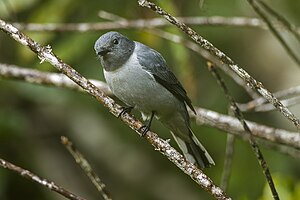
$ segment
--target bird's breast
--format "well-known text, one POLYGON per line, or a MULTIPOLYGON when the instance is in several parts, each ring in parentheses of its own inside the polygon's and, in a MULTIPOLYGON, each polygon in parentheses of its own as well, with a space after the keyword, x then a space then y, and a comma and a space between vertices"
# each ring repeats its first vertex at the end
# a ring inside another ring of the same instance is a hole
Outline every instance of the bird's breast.
MULTIPOLYGON (((117 69, 113 71, 104 71, 105 78, 114 95, 115 95, 120 99, 126 103, 133 106, 140 103, 139 101, 145 97, 145 93, 151 88, 153 88, 153 84, 155 84, 155 80, 150 74, 143 70, 138 61, 134 53, 128 60, 127 62, 117 69)), ((152 90, 150 89, 150 93, 153 93, 152 90)))
POLYGON ((128 105, 136 107, 137 109, 146 114, 152 113, 150 112, 154 111, 168 113, 174 110, 179 102, 168 90, 157 82, 156 81, 152 74, 143 69, 139 63, 135 53, 133 53, 126 63, 117 69, 113 71, 104 71, 104 75, 107 82, 114 95, 118 97, 122 101, 128 105))

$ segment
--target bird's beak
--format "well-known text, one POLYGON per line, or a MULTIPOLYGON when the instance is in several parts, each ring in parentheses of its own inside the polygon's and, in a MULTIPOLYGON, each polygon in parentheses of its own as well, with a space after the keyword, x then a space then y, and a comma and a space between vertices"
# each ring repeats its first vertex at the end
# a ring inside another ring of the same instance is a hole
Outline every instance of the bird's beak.
POLYGON ((100 50, 96 53, 100 56, 104 56, 109 52, 111 51, 105 48, 100 48, 100 50))

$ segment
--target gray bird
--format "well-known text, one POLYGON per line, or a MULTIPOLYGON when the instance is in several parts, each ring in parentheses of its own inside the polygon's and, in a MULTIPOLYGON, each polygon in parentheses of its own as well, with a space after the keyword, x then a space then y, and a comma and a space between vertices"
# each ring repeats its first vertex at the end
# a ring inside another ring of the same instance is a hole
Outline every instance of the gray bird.
POLYGON ((144 120, 148 120, 148 124, 144 128, 144 134, 150 129, 151 123, 154 116, 159 120, 170 130, 172 134, 187 160, 198 165, 202 168, 209 167, 215 164, 212 158, 194 135, 190 127, 190 120, 186 105, 195 113, 196 113, 184 88, 167 66, 166 62, 160 53, 139 42, 133 41, 118 32, 108 32, 100 37, 96 42, 94 46, 96 53, 100 58, 106 81, 114 95, 126 104, 123 111, 127 112, 134 108, 140 111, 144 120))

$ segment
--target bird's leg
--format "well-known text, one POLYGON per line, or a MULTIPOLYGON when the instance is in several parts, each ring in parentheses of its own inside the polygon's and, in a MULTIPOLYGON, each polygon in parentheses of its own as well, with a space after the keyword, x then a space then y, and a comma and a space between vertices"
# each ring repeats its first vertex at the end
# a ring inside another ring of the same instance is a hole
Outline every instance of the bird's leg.
POLYGON ((155 110, 154 112, 153 110, 150 118, 146 125, 144 125, 139 129, 142 133, 142 136, 146 136, 144 135, 150 130, 151 124, 155 114, 155 110))
POLYGON ((130 113, 134 107, 135 106, 122 106, 122 111, 118 114, 118 118, 122 117, 120 116, 123 115, 125 113, 130 113))

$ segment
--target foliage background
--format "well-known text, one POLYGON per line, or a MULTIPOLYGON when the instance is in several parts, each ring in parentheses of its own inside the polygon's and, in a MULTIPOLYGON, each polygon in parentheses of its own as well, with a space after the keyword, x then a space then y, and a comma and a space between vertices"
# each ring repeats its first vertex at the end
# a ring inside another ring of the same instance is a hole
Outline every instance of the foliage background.
MULTIPOLYGON (((68 135, 91 162, 96 171, 106 184, 114 199, 161 199, 165 200, 188 199, 212 199, 209 195, 201 189, 153 149, 147 142, 133 134, 131 130, 110 114, 92 98, 84 94, 62 89, 33 85, 16 81, 0 80, 0 156, 55 182, 88 199, 99 199, 97 192, 64 148, 60 143, 60 135, 68 135)), ((300 84, 299 70, 270 32, 252 28, 214 27, 192 26, 195 30, 231 57, 271 91, 276 91, 300 84)), ((138 6, 137 1, 121 0, 106 1, 94 0, 87 1, 77 0, 1 0, 0 5, 0 18, 15 22, 61 23, 70 22, 95 22, 104 21, 97 16, 98 10, 104 10, 129 19, 158 17, 154 12, 138 6)), ((169 65, 184 85, 194 105, 203 107, 223 113, 227 113, 227 102, 221 90, 205 66, 205 60, 183 47, 141 30, 119 30, 130 38, 146 44, 162 53, 169 65)), ((26 32, 30 37, 43 44, 50 44, 57 55, 87 77, 103 80, 102 68, 96 58, 93 47, 95 40, 106 31, 81 33, 72 32, 52 33, 40 33, 26 32)), ((228 194, 235 199, 268 199, 264 176, 248 143, 237 139, 236 148, 228 194)), ((157 1, 157 3, 176 16, 256 16, 247 1, 233 0, 223 1, 217 0, 205 1, 203 7, 199 8, 199 1, 191 0, 189 1, 157 1)), ((262 148, 273 174, 282 199, 300 199, 299 161, 280 153, 262 148)), ((36 184, 22 178, 15 174, 4 169, 0 169, 0 200, 33 199, 64 199, 59 196, 36 184)), ((47 71, 56 71, 53 67, 46 63, 40 64, 35 54, 17 43, 1 32, 0 37, 0 62, 47 71)), ((217 166, 205 171, 218 184, 222 172, 226 138, 226 134, 212 128, 193 125, 194 131, 205 145, 215 160, 217 166)), ((277 1, 265 1, 283 15, 292 23, 299 27, 299 15, 300 2, 296 0, 277 1)), ((246 118, 263 124, 293 130, 291 124, 276 111, 267 113, 246 113, 246 118)), ((246 102, 250 99, 243 90, 234 83, 230 78, 224 77, 234 97, 240 102, 246 102)), ((152 129, 164 138, 170 138, 168 131, 155 121, 152 129)), ((182 35, 175 27, 167 27, 163 30, 182 35)), ((300 117, 300 106, 295 106, 290 109, 300 117)))

